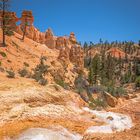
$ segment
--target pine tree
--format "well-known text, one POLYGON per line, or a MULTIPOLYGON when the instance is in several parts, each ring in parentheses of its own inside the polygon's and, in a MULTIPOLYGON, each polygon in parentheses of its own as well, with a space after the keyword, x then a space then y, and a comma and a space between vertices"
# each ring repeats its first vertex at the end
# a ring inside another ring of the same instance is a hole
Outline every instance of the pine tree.
POLYGON ((91 85, 96 84, 97 84, 97 81, 100 74, 100 67, 101 69, 100 64, 101 64, 100 61, 100 56, 99 55, 95 55, 95 56, 92 60, 91 65, 89 71, 89 81, 91 85))
POLYGON ((105 69, 106 73, 106 78, 111 85, 113 85, 115 81, 115 77, 116 65, 116 59, 115 58, 110 55, 112 54, 108 54, 106 58, 105 67, 106 65, 105 69))
POLYGON ((83 46, 84 50, 84 52, 86 52, 88 48, 88 45, 86 41, 83 46))
POLYGON ((24 41, 27 29, 27 25, 28 27, 29 25, 26 17, 22 26, 23 35, 22 38, 23 42, 24 41))
POLYGON ((93 69, 91 65, 89 68, 88 78, 88 82, 89 80, 90 85, 93 85, 93 69))
POLYGON ((101 83, 104 84, 106 77, 106 66, 105 62, 106 62, 105 50, 103 48, 101 51, 101 67, 100 71, 101 83))
POLYGON ((2 21, 1 25, 3 34, 2 37, 3 35, 3 45, 5 48, 6 44, 6 38, 5 40, 6 35, 12 35, 13 33, 13 28, 10 24, 11 18, 10 20, 10 16, 8 14, 9 10, 8 9, 10 5, 9 4, 10 0, 0 0, 0 9, 2 12, 2 21))

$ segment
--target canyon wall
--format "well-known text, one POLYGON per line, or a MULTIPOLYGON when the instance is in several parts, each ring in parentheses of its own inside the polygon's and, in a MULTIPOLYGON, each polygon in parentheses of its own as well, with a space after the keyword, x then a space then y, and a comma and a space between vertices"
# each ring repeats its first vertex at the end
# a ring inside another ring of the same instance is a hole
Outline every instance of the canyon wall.
MULTIPOLYGON (((20 18, 17 17, 15 12, 6 12, 6 16, 7 14, 10 18, 10 20, 9 24, 13 26, 15 31, 16 32, 22 35, 26 27, 26 32, 25 36, 39 43, 44 44, 49 48, 52 49, 56 49, 60 51, 60 53, 58 57, 59 60, 64 62, 64 64, 69 64, 67 63, 71 62, 76 65, 75 66, 79 68, 83 68, 83 62, 84 57, 83 54, 83 50, 81 46, 79 45, 78 45, 74 32, 71 32, 69 36, 63 36, 59 37, 55 36, 53 32, 50 28, 44 33, 39 31, 33 24, 34 20, 34 15, 33 17, 32 11, 28 11, 24 10, 20 18), (18 22, 20 22, 19 26, 15 24, 18 22)), ((2 26, 2 11, 0 11, 0 23, 2 26)))

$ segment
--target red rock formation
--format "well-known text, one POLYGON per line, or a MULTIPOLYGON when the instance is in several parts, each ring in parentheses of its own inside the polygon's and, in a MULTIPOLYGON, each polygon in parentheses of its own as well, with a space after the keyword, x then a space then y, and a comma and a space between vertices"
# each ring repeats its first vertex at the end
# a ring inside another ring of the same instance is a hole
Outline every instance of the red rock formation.
POLYGON ((121 50, 117 48, 113 48, 109 49, 106 53, 106 54, 110 54, 112 57, 121 58, 125 58, 125 53, 121 50))
POLYGON ((83 68, 84 64, 84 53, 82 47, 79 45, 77 45, 77 41, 74 33, 72 32, 70 35, 70 37, 65 37, 67 36, 62 37, 58 37, 56 40, 56 46, 55 48, 60 50, 60 53, 58 58, 62 61, 66 63, 71 62, 77 66, 79 68, 83 68))
POLYGON ((22 15, 20 19, 21 20, 21 24, 25 25, 25 22, 27 22, 29 26, 33 25, 34 19, 32 12, 33 11, 28 11, 24 10, 22 13, 22 15))
POLYGON ((39 42, 42 44, 46 43, 45 42, 45 33, 40 32, 39 35, 39 42))
MULTIPOLYGON (((27 26, 26 35, 27 37, 31 39, 36 40, 37 43, 37 41, 35 36, 36 32, 35 34, 36 30, 34 26, 27 26)), ((21 28, 22 28, 22 27, 21 26, 21 28)))
POLYGON ((66 64, 68 64, 70 62, 69 57, 69 49, 68 49, 65 47, 64 47, 60 49, 60 51, 58 59, 59 59, 65 63, 66 64))
POLYGON ((74 32, 71 32, 70 35, 69 39, 72 44, 76 44, 77 42, 74 32))
POLYGON ((19 19, 21 22, 21 23, 18 27, 17 25, 16 31, 20 34, 22 35, 23 33, 22 29, 25 25, 27 22, 26 37, 27 37, 34 40, 35 41, 39 43, 45 43, 45 34, 40 32, 38 29, 33 26, 34 16, 33 18, 32 11, 23 11, 22 14, 21 18, 19 19))
POLYGON ((75 46, 71 46, 73 47, 71 48, 69 56, 70 56, 70 61, 76 65, 78 67, 83 68, 84 64, 84 54, 83 50, 80 45, 73 45, 75 46))
POLYGON ((59 49, 60 50, 66 46, 66 38, 62 37, 58 37, 56 41, 56 49, 59 49))
POLYGON ((45 41, 46 47, 47 45, 50 49, 54 49, 56 46, 56 40, 51 29, 50 28, 46 31, 45 36, 45 41))
POLYGON ((56 42, 56 47, 55 48, 59 50, 62 48, 66 48, 65 47, 70 49, 71 48, 71 44, 68 37, 64 36, 65 37, 57 37, 56 42))
MULTIPOLYGON (((13 28, 16 28, 16 23, 18 20, 18 19, 15 12, 5 12, 5 17, 9 18, 6 20, 6 25, 8 25, 13 28)), ((3 17, 2 19, 3 13, 4 12, 0 11, 0 25, 4 24, 2 23, 3 21, 3 17)))
POLYGON ((20 34, 21 36, 23 33, 23 32, 20 25, 16 27, 16 32, 20 34))
MULTIPOLYGON (((17 32, 22 35, 23 33, 22 29, 24 28, 25 24, 27 24, 26 31, 26 37, 27 37, 39 43, 46 44, 46 46, 50 48, 51 49, 56 49, 60 50, 60 53, 58 58, 64 62, 65 62, 65 64, 70 62, 70 61, 76 65, 78 67, 82 68, 83 66, 83 52, 82 48, 78 45, 77 46, 77 41, 74 33, 72 32, 71 32, 69 37, 65 36, 61 37, 55 37, 53 34, 52 30, 50 28, 45 32, 47 33, 41 33, 38 29, 33 26, 34 18, 32 12, 33 11, 25 11, 25 9, 22 13, 22 14, 21 18, 18 19, 16 16, 17 15, 13 12, 9 12, 6 14, 9 14, 11 18, 11 22, 14 27, 15 25, 16 29, 16 33, 17 32), (16 23, 19 19, 21 21, 21 24, 18 26, 16 28, 16 23)), ((1 20, 1 14, 3 13, 0 13, 0 22, 1 20)))

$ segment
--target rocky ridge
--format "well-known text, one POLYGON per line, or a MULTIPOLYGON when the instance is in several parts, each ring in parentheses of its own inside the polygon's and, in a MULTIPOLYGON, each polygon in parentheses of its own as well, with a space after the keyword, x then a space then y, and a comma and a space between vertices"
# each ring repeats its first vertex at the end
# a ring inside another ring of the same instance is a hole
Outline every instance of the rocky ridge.
POLYGON ((22 29, 25 23, 26 20, 28 23, 26 34, 27 37, 39 43, 44 44, 49 48, 52 49, 56 49, 60 50, 60 52, 59 59, 63 61, 64 62, 68 63, 69 61, 74 62, 75 62, 74 64, 81 69, 82 67, 83 69, 83 58, 84 60, 83 54, 83 50, 80 45, 78 45, 75 35, 73 32, 71 32, 69 38, 68 36, 64 36, 60 37, 54 36, 54 35, 53 31, 49 28, 45 33, 40 32, 38 29, 33 26, 33 23, 34 19, 33 15, 31 11, 23 11, 22 14, 21 18, 19 19, 21 22, 21 24, 20 25, 16 27, 16 32, 22 35, 22 29), (63 55, 64 54, 66 55, 63 55), (80 55, 77 55, 78 54, 80 55))

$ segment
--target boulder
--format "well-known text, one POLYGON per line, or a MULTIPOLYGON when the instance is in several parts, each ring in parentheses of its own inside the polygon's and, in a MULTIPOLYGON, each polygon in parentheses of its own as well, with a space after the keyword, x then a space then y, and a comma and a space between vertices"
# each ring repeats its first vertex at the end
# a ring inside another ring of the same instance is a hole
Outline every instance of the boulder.
POLYGON ((115 107, 116 106, 118 102, 117 99, 110 94, 106 92, 104 92, 104 95, 108 105, 112 107, 115 107))

